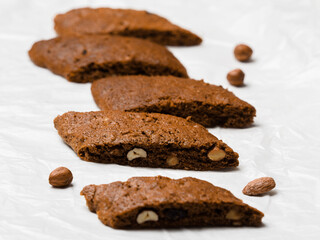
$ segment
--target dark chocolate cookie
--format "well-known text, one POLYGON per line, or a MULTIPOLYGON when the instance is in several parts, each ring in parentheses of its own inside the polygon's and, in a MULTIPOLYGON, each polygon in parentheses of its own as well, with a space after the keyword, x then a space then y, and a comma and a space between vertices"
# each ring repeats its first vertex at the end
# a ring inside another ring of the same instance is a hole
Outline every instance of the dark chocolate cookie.
POLYGON ((117 76, 101 79, 92 83, 92 94, 98 106, 103 110, 116 110, 136 112, 154 112, 174 115, 185 118, 190 116, 191 120, 207 127, 221 126, 226 127, 245 127, 250 125, 253 121, 256 111, 254 107, 246 102, 238 98, 231 92, 219 86, 209 84, 191 79, 168 76, 117 76))
POLYGON ((54 19, 56 32, 60 35, 91 35, 95 34, 102 35, 108 34, 115 35, 129 36, 147 39, 164 45, 187 46, 200 44, 202 42, 201 38, 189 31, 171 23, 166 19, 155 14, 150 13, 146 11, 140 11, 128 9, 122 9, 100 8, 95 9, 89 8, 73 9, 65 14, 58 14, 54 19))
POLYGON ((125 182, 114 182, 109 184, 95 185, 87 185, 80 194, 85 196, 89 209, 97 214, 102 223, 113 228, 127 229, 148 228, 167 228, 190 227, 227 226, 257 226, 261 225, 261 221, 264 214, 258 210, 244 203, 227 190, 213 185, 208 182, 194 178, 188 177, 175 180, 165 177, 157 176, 159 177, 134 177, 125 182))
POLYGON ((134 38, 115 36, 82 36, 80 37, 58 37, 53 39, 36 42, 32 47, 29 53, 30 58, 36 65, 50 69, 54 73, 60 75, 73 82, 91 82, 97 79, 113 75, 134 75, 138 74, 147 75, 170 75, 188 77, 187 72, 181 63, 176 59, 172 53, 163 46, 157 44, 146 40, 134 38))
POLYGON ((84 113, 74 112, 69 112, 57 117, 54 121, 54 125, 62 139, 74 150, 81 159, 88 161, 106 163, 114 163, 133 166, 184 169, 197 170, 214 170, 238 166, 238 154, 234 152, 231 148, 211 134, 202 126, 193 122, 177 117, 169 115, 153 113, 136 113, 116 111, 111 111, 107 112, 88 112, 84 113))

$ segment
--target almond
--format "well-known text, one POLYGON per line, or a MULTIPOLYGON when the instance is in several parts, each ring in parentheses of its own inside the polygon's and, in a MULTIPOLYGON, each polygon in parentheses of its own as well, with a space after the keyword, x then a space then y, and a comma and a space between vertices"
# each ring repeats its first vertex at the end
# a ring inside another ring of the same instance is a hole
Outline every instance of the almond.
POLYGON ((242 189, 243 194, 251 196, 255 196, 268 192, 273 189, 276 185, 276 184, 273 178, 269 177, 261 177, 250 182, 245 186, 243 190, 242 189))
POLYGON ((225 158, 226 154, 223 150, 218 148, 219 147, 213 147, 215 148, 211 150, 208 154, 209 155, 207 155, 210 160, 215 161, 219 161, 225 158))

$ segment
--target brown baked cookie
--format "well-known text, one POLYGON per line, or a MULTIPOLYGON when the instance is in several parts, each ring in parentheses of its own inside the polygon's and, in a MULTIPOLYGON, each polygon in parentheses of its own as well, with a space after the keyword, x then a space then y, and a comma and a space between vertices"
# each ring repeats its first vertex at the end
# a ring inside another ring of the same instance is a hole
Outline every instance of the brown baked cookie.
POLYGON ((155 43, 141 39, 116 36, 83 36, 79 37, 58 37, 53 39, 36 42, 29 51, 29 55, 32 61, 38 66, 47 68, 54 73, 62 76, 73 82, 91 82, 97 79, 113 75, 135 75, 139 74, 146 75, 171 75, 184 77, 188 76, 185 68, 174 56, 171 52, 164 47, 155 43))
POLYGON ((94 82, 91 89, 94 99, 98 106, 103 110, 116 110, 138 112, 154 112, 174 115, 185 118, 191 115, 191 120, 207 127, 221 126, 226 127, 246 127, 252 123, 256 112, 255 108, 246 102, 239 99, 232 93, 220 86, 213 85, 191 79, 168 76, 154 76, 150 77, 144 76, 117 76, 101 79, 94 82))
POLYGON ((160 176, 155 177, 134 177, 125 182, 114 182, 109 184, 95 185, 89 185, 84 188, 81 193, 86 199, 87 205, 92 212, 96 212, 102 223, 111 227, 120 229, 155 228, 203 227, 214 226, 257 226, 261 225, 261 221, 264 214, 258 210, 244 203, 229 191, 225 189, 215 186, 208 182, 194 178, 187 177, 176 180, 160 176))
POLYGON ((174 116, 155 113, 136 113, 116 111, 104 112, 99 112, 69 112, 55 118, 54 123, 55 127, 62 138, 76 153, 82 159, 88 161, 104 163, 113 163, 132 166, 182 169, 199 170, 215 170, 239 166, 238 155, 231 148, 211 134, 202 126, 193 122, 174 116))
POLYGON ((203 42, 201 38, 189 31, 171 23, 166 19, 155 14, 150 13, 146 11, 141 11, 126 9, 98 8, 96 9, 86 8, 72 10, 64 14, 57 15, 54 20, 56 32, 60 35, 91 35, 95 34, 102 35, 107 34, 116 35, 129 36, 147 39, 164 45, 183 46, 197 45, 203 42))

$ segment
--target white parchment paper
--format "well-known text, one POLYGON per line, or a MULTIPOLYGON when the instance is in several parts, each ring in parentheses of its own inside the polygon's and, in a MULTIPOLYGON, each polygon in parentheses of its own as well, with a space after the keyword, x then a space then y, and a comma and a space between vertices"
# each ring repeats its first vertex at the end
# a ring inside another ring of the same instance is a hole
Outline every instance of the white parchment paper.
POLYGON ((320 2, 308 0, 285 1, 235 0, 224 1, 196 0, 163 0, 159 1, 137 0, 92 1, 78 0, 0 0, 0 7, 0 239, 137 239, 141 240, 184 239, 320 239, 320 161, 319 157, 320 141, 320 34, 320 2), (213 134, 222 139, 240 154, 240 165, 237 170, 205 172, 139 168, 91 163, 80 160, 72 150, 63 143, 53 126, 54 117, 67 111, 85 111, 98 110, 90 94, 90 84, 71 83, 62 78, 32 64, 27 54, 33 42, 54 37, 53 20, 55 14, 83 6, 145 9, 168 18, 173 22, 189 29, 203 37, 203 45, 195 47, 175 47, 169 48, 186 67, 191 77, 224 86, 256 107, 257 115, 254 126, 246 129, 209 129, 213 134), (149 176, 162 175, 174 178, 189 176, 200 178, 230 190, 238 197, 265 213, 264 226, 257 228, 204 228, 172 230, 137 230, 133 231, 115 230, 103 225, 94 214, 87 209, 84 198, 78 195, 85 185, 107 183, 135 176, 149 176), (271 175, 277 182, 276 190, 262 197, 249 197, 242 194, 241 190, 251 179, 271 175), (48 174, 57 166, 66 166, 74 173, 73 186, 66 189, 53 189, 48 183, 48 174), (241 63, 235 60, 232 53, 235 45, 242 42, 249 44, 254 49, 253 62, 241 63), (231 87, 226 80, 226 73, 235 68, 242 68, 246 75, 246 86, 241 88, 231 87))

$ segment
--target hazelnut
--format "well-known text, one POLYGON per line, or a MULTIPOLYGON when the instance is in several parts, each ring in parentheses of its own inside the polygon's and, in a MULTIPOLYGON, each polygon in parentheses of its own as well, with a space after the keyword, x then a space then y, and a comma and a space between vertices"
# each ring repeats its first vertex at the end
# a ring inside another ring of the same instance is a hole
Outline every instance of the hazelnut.
POLYGON ((172 156, 168 157, 167 161, 166 161, 169 166, 174 166, 178 164, 179 164, 179 159, 175 156, 172 156))
POLYGON ((72 182, 73 178, 72 172, 67 168, 63 167, 58 167, 50 173, 49 178, 49 182, 52 186, 57 187, 65 187, 69 185, 72 182))
POLYGON ((209 159, 213 161, 219 161, 223 159, 226 155, 226 153, 222 150, 217 147, 216 147, 210 151, 207 156, 208 156, 209 159))
POLYGON ((136 220, 138 224, 141 224, 148 221, 158 221, 159 218, 157 214, 153 211, 149 210, 146 210, 142 212, 138 215, 136 220))
POLYGON ((242 217, 240 213, 236 210, 234 209, 232 209, 227 213, 226 218, 226 219, 233 220, 240 220, 242 217))
POLYGON ((128 160, 131 161, 134 159, 139 158, 146 158, 147 156, 147 155, 146 151, 141 148, 136 148, 132 149, 132 150, 128 152, 127 157, 128 160))
POLYGON ((244 62, 249 61, 253 52, 253 50, 248 46, 244 44, 240 44, 235 47, 234 52, 235 58, 239 61, 244 62))
POLYGON ((238 86, 242 86, 244 81, 245 74, 244 73, 241 69, 235 69, 231 71, 227 74, 227 79, 231 85, 238 86))

